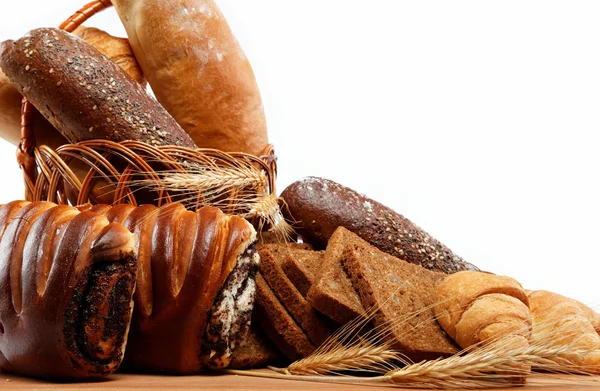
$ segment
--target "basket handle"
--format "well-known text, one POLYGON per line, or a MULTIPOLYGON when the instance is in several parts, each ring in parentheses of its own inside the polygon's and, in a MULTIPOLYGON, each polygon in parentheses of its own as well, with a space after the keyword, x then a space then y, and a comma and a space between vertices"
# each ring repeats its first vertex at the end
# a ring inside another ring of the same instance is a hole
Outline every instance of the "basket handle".
POLYGON ((84 23, 88 19, 97 13, 103 10, 112 6, 111 0, 96 0, 87 4, 70 17, 58 27, 68 32, 72 32, 78 27, 84 23))

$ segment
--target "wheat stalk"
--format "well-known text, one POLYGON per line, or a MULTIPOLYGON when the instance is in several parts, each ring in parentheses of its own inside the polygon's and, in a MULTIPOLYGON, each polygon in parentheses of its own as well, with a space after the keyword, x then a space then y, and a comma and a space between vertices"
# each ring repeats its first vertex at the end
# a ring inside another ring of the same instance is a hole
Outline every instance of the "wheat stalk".
MULTIPOLYGON (((432 307, 427 307, 405 317, 369 330, 360 337, 361 332, 377 312, 377 308, 372 308, 361 317, 341 328, 313 354, 292 364, 285 369, 271 368, 280 374, 305 380, 352 383, 356 381, 378 384, 383 382, 395 387, 403 387, 433 389, 473 389, 492 388, 522 385, 533 369, 554 374, 536 377, 536 384, 561 384, 572 380, 564 375, 591 375, 600 372, 600 366, 581 366, 582 358, 591 351, 578 347, 578 339, 552 338, 535 339, 528 345, 514 345, 514 337, 528 334, 531 330, 518 330, 500 339, 484 341, 460 352, 452 357, 417 363, 408 363, 399 352, 390 348, 390 329, 404 325, 419 313, 432 307), (340 374, 348 370, 368 372, 381 375, 366 379, 353 376, 326 376, 340 374), (403 368, 398 368, 398 363, 406 364, 403 368)), ((537 330, 551 329, 561 322, 559 318, 536 324, 537 330)), ((598 377, 578 377, 577 384, 598 384, 598 377)), ((569 330, 562 330, 569 335, 569 330)))
POLYGON ((358 371, 378 373, 390 369, 395 361, 399 360, 399 353, 395 350, 386 345, 378 346, 366 342, 362 344, 356 344, 347 348, 340 348, 335 351, 316 354, 297 361, 293 363, 283 370, 277 370, 283 373, 294 375, 322 375, 347 371, 358 371))

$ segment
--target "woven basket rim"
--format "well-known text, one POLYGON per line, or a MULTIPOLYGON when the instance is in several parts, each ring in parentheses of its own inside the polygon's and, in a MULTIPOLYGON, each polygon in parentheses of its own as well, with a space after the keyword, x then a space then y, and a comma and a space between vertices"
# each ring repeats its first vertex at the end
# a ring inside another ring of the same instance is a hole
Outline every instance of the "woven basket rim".
MULTIPOLYGON (((59 147, 55 151, 44 145, 37 146, 35 135, 33 114, 36 110, 27 99, 23 98, 21 110, 21 140, 17 152, 17 161, 23 172, 26 191, 26 199, 33 200, 40 195, 41 190, 37 180, 40 174, 46 178, 55 178, 48 181, 50 191, 55 191, 57 170, 52 171, 47 164, 40 164, 44 158, 50 161, 57 167, 64 167, 65 163, 59 155, 68 152, 69 148, 100 148, 109 146, 114 149, 135 147, 152 149, 152 153, 159 151, 166 154, 175 153, 181 156, 195 156, 202 154, 234 163, 238 160, 251 160, 267 173, 269 180, 269 194, 276 194, 275 184, 277 172, 277 161, 273 145, 269 144, 259 157, 241 152, 226 152, 209 148, 200 148, 194 149, 168 145, 157 147, 153 147, 138 141, 129 141, 115 142, 104 139, 87 140, 72 144, 66 144, 59 147)), ((61 24, 59 28, 68 32, 72 32, 90 18, 102 10, 112 7, 111 0, 94 0, 81 8, 61 24)), ((66 182, 75 188, 79 188, 77 178, 68 174, 69 170, 61 170, 65 175, 66 182)), ((79 190, 85 189, 92 175, 90 171, 79 190)))

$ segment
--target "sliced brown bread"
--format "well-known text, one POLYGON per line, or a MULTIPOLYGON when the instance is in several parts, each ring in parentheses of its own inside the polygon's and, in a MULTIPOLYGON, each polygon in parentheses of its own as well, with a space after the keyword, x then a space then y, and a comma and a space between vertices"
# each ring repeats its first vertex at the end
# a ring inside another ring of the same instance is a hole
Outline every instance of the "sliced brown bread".
POLYGON ((280 354, 266 336, 264 336, 259 328, 256 317, 252 321, 253 323, 246 337, 234 351, 232 360, 227 368, 234 369, 242 369, 259 368, 264 367, 275 362, 279 359, 280 354))
POLYGON ((324 342, 331 333, 325 323, 320 319, 318 314, 311 306, 287 277, 280 265, 282 259, 288 256, 285 249, 275 245, 265 245, 260 247, 259 252, 261 261, 260 264, 260 272, 275 295, 305 332, 313 343, 318 346, 324 342))
POLYGON ((261 274, 259 273, 256 278, 256 301, 255 303, 256 319, 260 320, 258 325, 281 352, 285 354, 290 360, 295 360, 302 357, 306 357, 316 349, 304 332, 287 311, 283 305, 277 298, 261 274))
POLYGON ((343 266, 359 295, 364 308, 377 307, 373 322, 377 328, 392 324, 390 336, 395 347, 414 360, 432 359, 457 353, 459 349, 436 321, 431 307, 434 303, 436 287, 444 278, 446 274, 431 271, 420 266, 401 260, 383 252, 363 241, 363 243, 354 243, 342 261, 343 266))
POLYGON ((286 275, 302 296, 306 297, 308 291, 315 281, 323 262, 325 251, 295 250, 285 257, 281 263, 281 267, 286 275))
POLYGON ((365 243, 360 238, 344 228, 340 227, 334 233, 329 240, 325 253, 322 267, 314 283, 309 290, 307 296, 308 302, 316 309, 341 325, 345 324, 359 317, 364 315, 365 312, 360 299, 342 265, 342 259, 344 258, 346 248, 354 243, 360 244, 365 243))

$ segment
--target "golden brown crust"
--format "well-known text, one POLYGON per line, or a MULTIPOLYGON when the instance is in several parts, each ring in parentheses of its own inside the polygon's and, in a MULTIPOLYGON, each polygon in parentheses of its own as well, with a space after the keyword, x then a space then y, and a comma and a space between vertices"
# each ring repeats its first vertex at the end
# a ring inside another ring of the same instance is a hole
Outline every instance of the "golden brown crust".
POLYGON ((533 321, 532 342, 547 345, 568 345, 575 349, 586 352, 579 357, 574 355, 574 364, 582 366, 587 369, 600 374, 600 334, 600 315, 589 307, 580 302, 549 291, 533 291, 528 293, 533 321))
POLYGON ((215 148, 228 152, 244 152, 256 155, 262 153, 268 144, 265 116, 259 91, 251 66, 214 1, 210 0, 112 0, 125 27, 134 52, 158 100, 188 133, 199 147, 215 148))
POLYGON ((525 291, 519 282, 509 277, 493 275, 488 273, 464 271, 450 275, 445 278, 443 283, 439 285, 436 292, 438 305, 433 308, 439 322, 449 335, 456 340, 457 336, 456 327, 464 313, 477 299, 485 295, 496 293, 508 295, 520 300, 523 304, 528 305, 528 299, 525 291))
MULTIPOLYGON (((203 369, 204 361, 202 350, 208 318, 220 288, 236 265, 241 255, 255 240, 255 231, 247 221, 239 217, 226 215, 217 208, 205 207, 195 212, 187 211, 182 204, 170 203, 159 208, 149 205, 138 207, 119 205, 113 207, 95 206, 88 209, 109 216, 112 221, 122 221, 138 238, 137 246, 139 261, 139 268, 135 298, 135 311, 125 363, 129 368, 146 371, 150 370, 172 373, 196 373, 203 369)), ((230 356, 222 364, 227 365, 230 356)))
POLYGON ((22 96, 14 86, 10 82, 7 76, 0 70, 0 137, 13 144, 18 146, 20 139, 20 120, 22 96))
POLYGON ((465 348, 475 344, 505 337, 510 335, 515 341, 510 343, 517 343, 521 346, 528 346, 528 342, 531 332, 530 328, 532 323, 531 315, 528 307, 521 301, 505 294, 487 294, 474 301, 470 307, 465 311, 456 326, 456 341, 460 346, 465 348))

